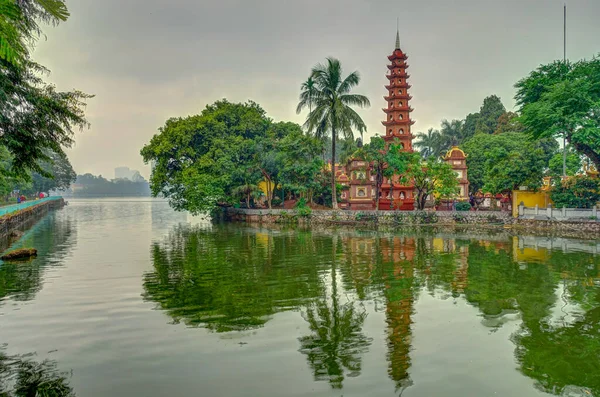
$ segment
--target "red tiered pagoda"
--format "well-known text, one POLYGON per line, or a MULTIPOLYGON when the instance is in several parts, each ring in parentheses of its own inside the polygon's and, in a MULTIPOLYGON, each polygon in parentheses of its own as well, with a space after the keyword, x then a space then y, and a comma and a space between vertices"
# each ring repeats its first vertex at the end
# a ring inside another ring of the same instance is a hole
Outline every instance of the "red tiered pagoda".
MULTIPOLYGON (((406 72, 408 65, 406 61, 408 57, 400 48, 399 31, 396 36, 395 50, 388 58, 391 64, 387 65, 389 70, 386 76, 391 83, 385 86, 389 94, 383 98, 387 101, 387 108, 382 109, 386 115, 386 120, 382 122, 386 129, 386 133, 383 137, 388 148, 391 143, 398 141, 403 151, 412 152, 412 140, 411 127, 414 123, 409 116, 413 109, 409 106, 409 102, 412 97, 408 94, 408 90, 411 86, 406 82, 409 76, 406 72)), ((413 192, 414 188, 412 184, 401 184, 397 175, 389 180, 385 179, 381 189, 380 209, 385 210, 393 209, 408 210, 414 210, 414 197, 413 192)))

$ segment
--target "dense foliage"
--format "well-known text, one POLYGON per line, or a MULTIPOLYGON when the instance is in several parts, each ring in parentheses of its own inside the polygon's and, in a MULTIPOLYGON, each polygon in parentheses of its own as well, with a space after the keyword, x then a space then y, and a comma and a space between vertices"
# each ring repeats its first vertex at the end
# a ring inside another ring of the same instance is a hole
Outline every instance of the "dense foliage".
POLYGON ((584 60, 574 63, 556 61, 550 64, 542 65, 516 84, 517 94, 515 98, 520 108, 520 120, 532 137, 536 138, 549 137, 563 137, 581 154, 587 156, 600 170, 600 57, 589 60, 584 60))
POLYGON ((496 193, 517 189, 521 186, 527 186, 533 189, 540 187, 549 161, 556 152, 558 145, 553 139, 546 139, 532 142, 525 134, 514 132, 499 134, 477 134, 463 145, 463 149, 468 155, 467 160, 469 180, 472 192, 481 190, 496 193))
MULTIPOLYGON (((405 183, 413 182, 415 190, 415 201, 418 209, 423 211, 428 197, 438 196, 444 198, 453 198, 458 192, 458 181, 455 173, 449 164, 437 158, 430 157, 424 160, 419 153, 415 153, 399 152, 399 160, 406 165, 397 166, 398 171, 405 167, 405 171, 402 174, 402 181, 405 183)), ((392 145, 389 151, 400 149, 392 145)))
POLYGON ((63 0, 0 0, 0 194, 6 196, 17 188, 23 193, 34 193, 67 188, 75 175, 63 149, 72 146, 74 131, 89 126, 84 114, 85 100, 92 97, 79 91, 62 92, 44 81, 42 77, 50 72, 30 58, 31 52, 37 40, 42 34, 40 23, 57 24, 68 19, 69 13, 63 0))
POLYGON ((235 104, 223 100, 210 105, 199 115, 176 119, 170 119, 141 151, 144 161, 154 161, 156 165, 151 178, 152 195, 161 194, 169 199, 172 206, 179 210, 186 210, 196 213, 213 210, 217 205, 236 205, 241 200, 248 206, 262 198, 270 208, 274 199, 283 200, 286 194, 312 202, 325 200, 321 181, 324 165, 322 160, 323 144, 319 139, 306 135, 297 124, 280 122, 276 123, 267 117, 263 109, 255 103, 235 104))
POLYGON ((600 202, 600 180, 584 176, 575 176, 562 181, 558 178, 554 181, 554 185, 550 192, 550 196, 556 208, 560 208, 564 207, 571 208, 591 208, 600 202))
POLYGON ((40 33, 37 21, 56 23, 67 18, 68 12, 62 0, 24 0, 16 1, 1 0, 0 8, 3 12, 0 19, 0 145, 6 147, 12 156, 12 171, 28 179, 28 172, 32 171, 44 175, 44 169, 39 163, 50 160, 48 153, 53 152, 64 156, 63 148, 72 146, 74 130, 88 126, 83 110, 86 101, 90 96, 79 91, 65 92, 58 91, 55 87, 44 82, 42 76, 49 71, 30 59, 28 44, 32 44, 40 33))

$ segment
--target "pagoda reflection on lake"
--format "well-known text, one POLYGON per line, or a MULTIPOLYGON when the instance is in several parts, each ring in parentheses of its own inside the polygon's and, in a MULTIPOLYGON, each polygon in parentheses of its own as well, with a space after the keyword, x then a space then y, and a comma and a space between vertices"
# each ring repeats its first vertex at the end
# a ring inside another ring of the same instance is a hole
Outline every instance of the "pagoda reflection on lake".
POLYGON ((600 311, 600 264, 598 244, 551 239, 543 240, 494 235, 390 234, 373 232, 300 230, 272 227, 268 229, 242 228, 223 225, 210 228, 177 226, 166 240, 153 245, 154 270, 145 276, 145 298, 155 302, 175 321, 205 328, 218 333, 236 332, 266 327, 278 312, 295 311, 308 328, 299 339, 298 350, 307 360, 316 381, 328 381, 333 388, 343 388, 347 378, 362 376, 365 359, 377 337, 365 329, 369 316, 376 315, 378 305, 384 305, 388 372, 396 391, 409 388, 414 384, 411 366, 414 361, 414 314, 425 295, 466 302, 481 314, 481 326, 493 332, 516 320, 522 322, 510 336, 520 371, 536 381, 536 387, 548 393, 559 394, 574 387, 600 394, 600 376, 592 369, 600 367, 599 329, 600 311), (375 311, 367 304, 375 301, 375 311))

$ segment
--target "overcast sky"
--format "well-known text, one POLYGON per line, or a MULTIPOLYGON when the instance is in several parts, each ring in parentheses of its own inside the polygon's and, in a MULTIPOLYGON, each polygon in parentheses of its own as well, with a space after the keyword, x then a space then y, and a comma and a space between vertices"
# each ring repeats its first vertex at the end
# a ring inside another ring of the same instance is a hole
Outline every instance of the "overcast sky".
MULTIPOLYGON (((387 57, 393 50, 398 16, 401 46, 408 56, 415 133, 438 125, 442 119, 464 118, 467 113, 478 111, 484 96, 498 94, 508 109, 513 109, 514 83, 540 64, 562 58, 562 0, 461 0, 299 0, 214 0, 67 0, 71 18, 57 28, 44 28, 47 39, 39 43, 34 58, 52 70, 50 80, 63 90, 78 89, 94 95, 86 110, 92 128, 76 135, 76 146, 68 153, 75 170, 80 174, 89 172, 113 179, 115 166, 130 166, 148 177, 149 167, 143 165, 139 152, 168 118, 199 113, 208 104, 222 98, 237 102, 251 99, 259 103, 274 120, 304 122, 304 115, 294 114, 300 85, 307 77, 311 67, 329 56, 339 58, 346 72, 358 70, 363 78, 356 92, 371 98, 372 108, 360 111, 368 127, 367 137, 384 132, 382 111, 387 57)), ((600 53, 600 0, 572 0, 567 2, 568 12, 567 55, 572 61, 600 53)))

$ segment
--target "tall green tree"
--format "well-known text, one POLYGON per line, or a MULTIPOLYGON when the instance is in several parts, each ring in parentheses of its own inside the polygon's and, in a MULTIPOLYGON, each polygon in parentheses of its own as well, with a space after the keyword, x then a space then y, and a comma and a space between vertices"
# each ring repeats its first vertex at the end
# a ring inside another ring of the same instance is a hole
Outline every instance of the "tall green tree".
POLYGON ((558 145, 554 139, 545 139, 538 141, 531 141, 526 134, 515 132, 508 132, 497 135, 477 134, 463 144, 463 150, 468 154, 467 163, 469 174, 470 188, 473 193, 481 189, 494 193, 517 189, 521 186, 527 186, 531 188, 536 188, 540 187, 550 160, 558 149, 558 145))
POLYGON ((441 153, 442 141, 442 137, 439 131, 429 127, 427 133, 419 132, 416 135, 417 141, 415 141, 413 145, 420 150, 420 152, 424 158, 433 157, 438 157, 441 153))
POLYGON ((596 57, 589 60, 584 60, 574 63, 556 62, 540 66, 526 77, 515 84, 517 91, 515 98, 521 114, 520 120, 534 138, 553 137, 562 137, 580 153, 586 156, 600 169, 600 58, 596 57))
POLYGON ((233 178, 239 169, 255 167, 255 149, 257 140, 264 139, 271 124, 264 111, 258 104, 252 102, 237 104, 222 100, 207 106, 200 115, 170 119, 141 151, 144 162, 154 161, 156 165, 152 174, 150 183, 153 195, 163 194, 175 209, 198 213, 211 210, 220 203, 227 203, 231 201, 231 190, 241 184, 233 178))
POLYGON ((57 91, 55 87, 44 82, 42 76, 49 71, 31 60, 30 51, 42 33, 39 24, 44 23, 56 24, 67 19, 69 13, 63 0, 0 0, 0 144, 6 147, 12 155, 14 172, 26 178, 31 170, 43 175, 44 171, 39 164, 43 161, 49 161, 48 152, 61 154, 64 147, 70 147, 73 143, 74 130, 88 126, 83 110, 85 103, 91 96, 78 91, 66 92, 57 91))
MULTIPOLYGON (((568 146, 566 156, 566 175, 571 176, 575 175, 582 170, 583 166, 582 156, 577 152, 570 146, 568 146)), ((548 174, 551 176, 559 176, 563 175, 563 153, 556 153, 550 158, 548 166, 548 174)))
POLYGON ((43 192, 47 193, 52 190, 65 190, 69 188, 71 183, 75 182, 77 176, 66 154, 62 153, 50 152, 48 155, 49 160, 41 162, 40 166, 44 171, 45 175, 35 172, 32 175, 32 184, 31 189, 32 193, 43 192))
POLYGON ((458 182, 457 177, 450 165, 440 159, 430 157, 424 161, 422 157, 417 153, 413 153, 401 152, 402 159, 406 164, 406 170, 402 176, 402 180, 406 183, 412 181, 416 192, 416 200, 418 210, 424 210, 427 199, 430 195, 437 195, 446 198, 450 198, 458 193, 458 182))
POLYGON ((463 123, 461 134, 461 139, 463 142, 475 135, 476 129, 477 124, 480 116, 479 113, 469 113, 466 117, 463 123))
POLYGON ((479 112, 479 116, 476 125, 475 131, 480 133, 491 134, 496 130, 498 124, 498 120, 506 111, 506 110, 499 97, 495 95, 492 95, 485 98, 479 112))
POLYGON ((278 146, 279 160, 282 166, 280 171, 281 181, 288 189, 307 201, 312 203, 315 198, 315 194, 319 189, 319 177, 324 168, 324 164, 319 155, 323 150, 323 141, 303 133, 298 126, 297 130, 291 132, 281 140, 278 146))
MULTIPOLYGON (((332 167, 335 167, 336 141, 340 132, 346 138, 353 138, 353 129, 355 129, 362 135, 366 129, 365 123, 352 106, 364 107, 371 106, 367 96, 351 93, 352 89, 360 83, 360 74, 355 71, 344 77, 341 65, 338 59, 328 58, 326 64, 318 64, 312 70, 311 76, 315 83, 316 91, 313 97, 300 95, 300 101, 296 109, 299 114, 304 108, 308 107, 312 109, 308 115, 305 125, 310 132, 321 138, 330 133, 332 140, 332 167)), ((337 210, 335 171, 332 175, 332 207, 337 210)))
POLYGON ((448 151, 452 146, 459 145, 462 141, 462 136, 463 121, 455 119, 451 121, 444 119, 441 123, 441 127, 440 132, 441 136, 440 149, 440 155, 448 151))

